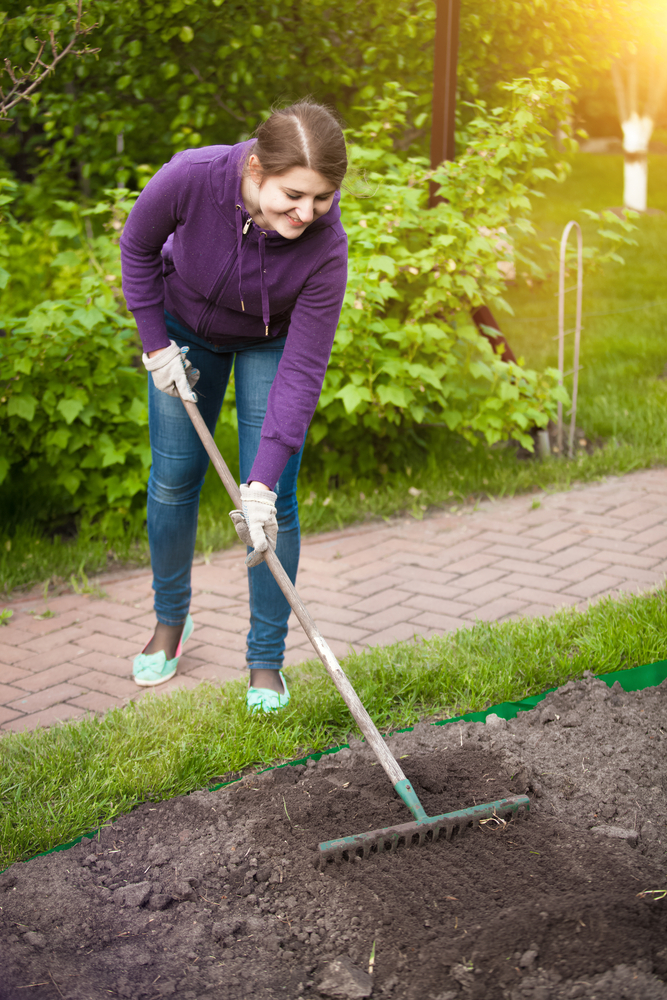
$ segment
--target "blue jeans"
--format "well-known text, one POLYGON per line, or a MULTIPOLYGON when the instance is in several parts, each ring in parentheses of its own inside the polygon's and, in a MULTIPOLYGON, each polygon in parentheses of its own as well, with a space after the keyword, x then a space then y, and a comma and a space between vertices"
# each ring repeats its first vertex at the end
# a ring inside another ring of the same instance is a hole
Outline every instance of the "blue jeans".
MULTIPOLYGON (((185 622, 191 599, 191 569, 197 529, 199 498, 209 460, 180 399, 171 397, 156 389, 149 373, 149 421, 152 463, 148 486, 147 522, 153 573, 154 605, 158 621, 171 626, 185 622)), ((269 394, 287 338, 253 340, 239 339, 223 346, 207 343, 167 315, 167 331, 179 346, 189 346, 188 359, 201 373, 196 388, 199 409, 210 431, 214 432, 231 371, 234 365, 238 422, 241 483, 246 481, 257 452, 269 394)), ((250 602, 250 629, 248 633, 247 664, 249 668, 281 669, 290 607, 264 562, 248 571, 250 602)), ((277 554, 292 582, 296 579, 300 548, 300 534, 296 489, 302 451, 291 457, 276 487, 278 532, 277 554)))

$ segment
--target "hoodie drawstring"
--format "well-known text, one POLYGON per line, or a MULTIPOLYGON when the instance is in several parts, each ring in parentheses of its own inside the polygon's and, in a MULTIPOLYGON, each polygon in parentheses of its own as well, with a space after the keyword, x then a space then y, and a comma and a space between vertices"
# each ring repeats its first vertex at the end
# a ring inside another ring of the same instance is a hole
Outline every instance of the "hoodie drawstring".
MULTIPOLYGON (((265 279, 265 255, 266 235, 265 231, 260 231, 259 244, 260 278, 260 283, 262 307, 262 317, 265 328, 265 335, 269 336, 270 310, 269 297, 265 279)), ((244 225, 242 215, 241 206, 236 204, 237 253, 239 274, 238 283, 238 288, 242 311, 245 311, 242 285, 243 237, 248 231, 252 221, 250 216, 244 225)))
POLYGON ((269 308, 269 298, 265 280, 265 256, 266 232, 260 232, 259 245, 260 275, 260 282, 262 306, 262 316, 265 327, 265 336, 268 336, 269 332, 270 313, 269 308))

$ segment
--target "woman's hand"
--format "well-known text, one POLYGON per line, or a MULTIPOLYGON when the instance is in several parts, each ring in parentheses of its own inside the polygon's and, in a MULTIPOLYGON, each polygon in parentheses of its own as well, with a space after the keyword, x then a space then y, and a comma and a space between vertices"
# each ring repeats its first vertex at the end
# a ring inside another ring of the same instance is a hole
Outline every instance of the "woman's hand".
POLYGON ((193 368, 190 362, 186 357, 188 347, 181 348, 171 339, 169 346, 158 350, 142 354, 142 360, 147 370, 151 372, 155 386, 160 390, 173 397, 179 397, 188 401, 197 401, 197 396, 192 390, 199 378, 199 371, 193 368))
POLYGON ((243 483, 240 488, 243 511, 231 510, 230 515, 240 539, 246 544, 253 546, 254 551, 247 556, 246 563, 251 568, 262 561, 267 550, 275 550, 278 530, 275 503, 278 496, 262 483, 254 482, 249 485, 243 483))

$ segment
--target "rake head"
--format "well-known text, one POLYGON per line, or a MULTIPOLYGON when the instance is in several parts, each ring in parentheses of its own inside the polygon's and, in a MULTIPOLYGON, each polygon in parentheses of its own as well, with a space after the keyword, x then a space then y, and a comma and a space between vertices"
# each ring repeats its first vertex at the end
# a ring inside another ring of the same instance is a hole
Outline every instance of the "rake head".
POLYGON ((455 833, 462 836, 469 826, 475 830, 479 825, 493 820, 502 825, 515 816, 529 813, 530 801, 527 796, 515 796, 432 817, 427 817, 402 824, 320 843, 318 847, 318 867, 325 866, 327 862, 362 859, 385 852, 394 853, 399 846, 411 847, 436 842, 442 834, 448 842, 455 833))

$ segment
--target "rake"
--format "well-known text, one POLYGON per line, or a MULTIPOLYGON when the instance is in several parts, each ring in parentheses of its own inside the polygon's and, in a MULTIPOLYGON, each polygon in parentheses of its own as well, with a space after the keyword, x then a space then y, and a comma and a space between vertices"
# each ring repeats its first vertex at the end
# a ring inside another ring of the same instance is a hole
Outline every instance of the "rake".
MULTIPOLYGON (((318 845, 318 864, 332 860, 349 860, 387 851, 394 852, 399 845, 412 846, 436 841, 443 833, 448 841, 455 832, 461 834, 469 827, 475 828, 483 821, 492 819, 503 820, 529 811, 530 805, 527 795, 506 798, 431 817, 427 815, 415 791, 387 746, 326 641, 315 624, 274 551, 266 550, 265 562, 297 617, 358 727, 375 754, 397 793, 412 815, 413 821, 323 842, 318 845)), ((198 409, 194 402, 183 400, 188 415, 235 508, 241 507, 240 491, 198 409)))

